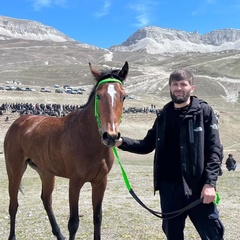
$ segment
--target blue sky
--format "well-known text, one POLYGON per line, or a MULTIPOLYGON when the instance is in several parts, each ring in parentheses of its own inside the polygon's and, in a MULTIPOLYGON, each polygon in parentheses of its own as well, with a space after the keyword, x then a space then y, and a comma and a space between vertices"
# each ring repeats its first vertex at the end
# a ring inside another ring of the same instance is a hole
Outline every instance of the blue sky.
POLYGON ((32 20, 40 22, 45 25, 53 27, 77 41, 105 48, 122 43, 135 32, 139 29, 146 26, 154 26, 177 29, 192 32, 196 30, 201 34, 203 34, 217 29, 230 28, 240 29, 240 19, 239 15, 240 9, 240 0, 166 0, 70 0, 6 0, 1 2, 0 9, 0 15, 16 18, 32 20))

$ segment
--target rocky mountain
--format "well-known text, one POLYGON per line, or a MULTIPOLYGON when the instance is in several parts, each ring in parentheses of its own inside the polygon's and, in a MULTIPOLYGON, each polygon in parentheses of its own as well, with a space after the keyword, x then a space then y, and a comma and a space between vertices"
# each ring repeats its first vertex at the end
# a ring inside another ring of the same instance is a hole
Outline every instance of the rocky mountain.
POLYGON ((188 32, 172 29, 166 29, 158 27, 152 26, 150 27, 145 27, 137 31, 132 35, 124 42, 120 45, 114 46, 109 49, 112 51, 144 51, 150 54, 175 53, 198 52, 211 52, 229 50, 236 49, 240 49, 240 30, 232 29, 228 29, 216 30, 206 34, 201 35, 197 31, 193 32, 188 32))
POLYGON ((0 65, 3 61, 7 66, 10 61, 16 61, 20 64, 26 65, 26 64, 42 66, 40 65, 71 64, 76 64, 87 63, 94 59, 98 59, 107 54, 106 58, 108 58, 109 50, 100 48, 99 47, 83 43, 76 41, 63 33, 53 28, 34 21, 12 18, 0 16, 0 43, 2 53, 2 57, 0 60, 0 65), (15 60, 10 58, 14 55, 15 60))
POLYGON ((74 41, 73 39, 51 27, 47 26, 44 25, 38 22, 27 20, 17 19, 6 17, 4 17, 0 16, 0 40, 9 40, 14 38, 29 40, 36 40, 40 41, 45 40, 51 40, 57 42, 74 41))
POLYGON ((0 86, 7 82, 18 81, 24 85, 37 86, 51 86, 55 84, 86 85, 92 86, 88 63, 90 62, 98 68, 113 67, 121 67, 126 60, 130 65, 129 81, 126 82, 128 93, 132 95, 139 95, 140 99, 142 94, 169 96, 167 86, 169 73, 174 69, 182 67, 190 69, 195 75, 198 80, 196 84, 201 86, 199 95, 204 97, 209 96, 221 96, 234 101, 238 98, 238 93, 240 89, 240 30, 229 29, 213 31, 203 35, 196 32, 191 33, 178 30, 155 27, 146 27, 138 30, 120 45, 105 49, 84 43, 77 42, 58 30, 33 21, 4 17, 0 17, 0 86))
MULTIPOLYGON (((144 51, 150 54, 174 53, 197 52, 211 52, 236 49, 240 49, 240 30, 232 29, 215 30, 211 32, 202 35, 197 32, 188 32, 172 29, 167 29, 154 26, 140 28, 124 42, 120 45, 110 47, 110 51, 116 52, 117 51, 124 52, 128 51, 133 52, 140 52, 144 51)), ((76 41, 63 33, 53 28, 34 21, 12 18, 0 16, 0 40, 10 40, 17 39, 37 41, 69 42, 75 43, 76 41)), ((95 47, 87 44, 83 44, 84 46, 95 47)))
POLYGON ((83 74, 85 79, 86 77, 84 73, 85 68, 80 68, 79 65, 87 66, 89 62, 103 61, 109 57, 109 50, 100 48, 96 46, 90 45, 76 41, 59 31, 53 28, 34 21, 4 17, 0 17, 0 80, 4 81, 13 80, 17 80, 25 82, 25 84, 33 84, 41 85, 44 79, 51 79, 55 81, 62 81, 68 78, 70 83, 79 79, 79 75, 83 74))

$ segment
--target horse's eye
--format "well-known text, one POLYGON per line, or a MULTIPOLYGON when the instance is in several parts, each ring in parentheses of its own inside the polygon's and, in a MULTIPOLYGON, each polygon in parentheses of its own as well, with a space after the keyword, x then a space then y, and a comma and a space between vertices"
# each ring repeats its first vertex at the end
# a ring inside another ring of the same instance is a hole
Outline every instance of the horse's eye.
POLYGON ((126 98, 126 96, 123 96, 123 102, 126 98))

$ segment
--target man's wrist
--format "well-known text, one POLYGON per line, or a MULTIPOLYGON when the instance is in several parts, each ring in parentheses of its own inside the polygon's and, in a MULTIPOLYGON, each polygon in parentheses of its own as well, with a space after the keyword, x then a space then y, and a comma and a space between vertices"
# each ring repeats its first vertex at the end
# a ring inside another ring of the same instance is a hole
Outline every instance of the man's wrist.
POLYGON ((212 182, 208 181, 209 182, 204 183, 212 187, 216 187, 216 184, 212 182))
POLYGON ((216 185, 207 183, 204 185, 208 185, 210 187, 216 187, 214 186, 216 185))

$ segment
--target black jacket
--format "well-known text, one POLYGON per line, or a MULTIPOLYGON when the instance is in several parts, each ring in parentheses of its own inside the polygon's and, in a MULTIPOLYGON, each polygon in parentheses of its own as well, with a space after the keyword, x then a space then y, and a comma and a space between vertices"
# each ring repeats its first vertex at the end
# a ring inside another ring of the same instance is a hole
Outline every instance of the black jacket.
MULTIPOLYGON (((191 104, 183 120, 182 126, 180 129, 180 143, 181 163, 183 182, 185 193, 187 195, 200 194, 202 188, 205 183, 215 186, 219 173, 221 161, 222 149, 219 137, 218 123, 213 110, 207 103, 193 96, 191 99, 191 104)), ((155 121, 153 126, 147 133, 144 139, 140 140, 136 140, 125 137, 123 137, 123 143, 119 148, 125 151, 141 154, 146 154, 152 152, 155 148, 154 163, 154 191, 159 190, 159 185, 161 169, 159 169, 161 162, 168 160, 162 158, 164 145, 164 132, 166 121, 166 115, 170 107, 173 108, 173 102, 168 102, 160 112, 155 121)))

